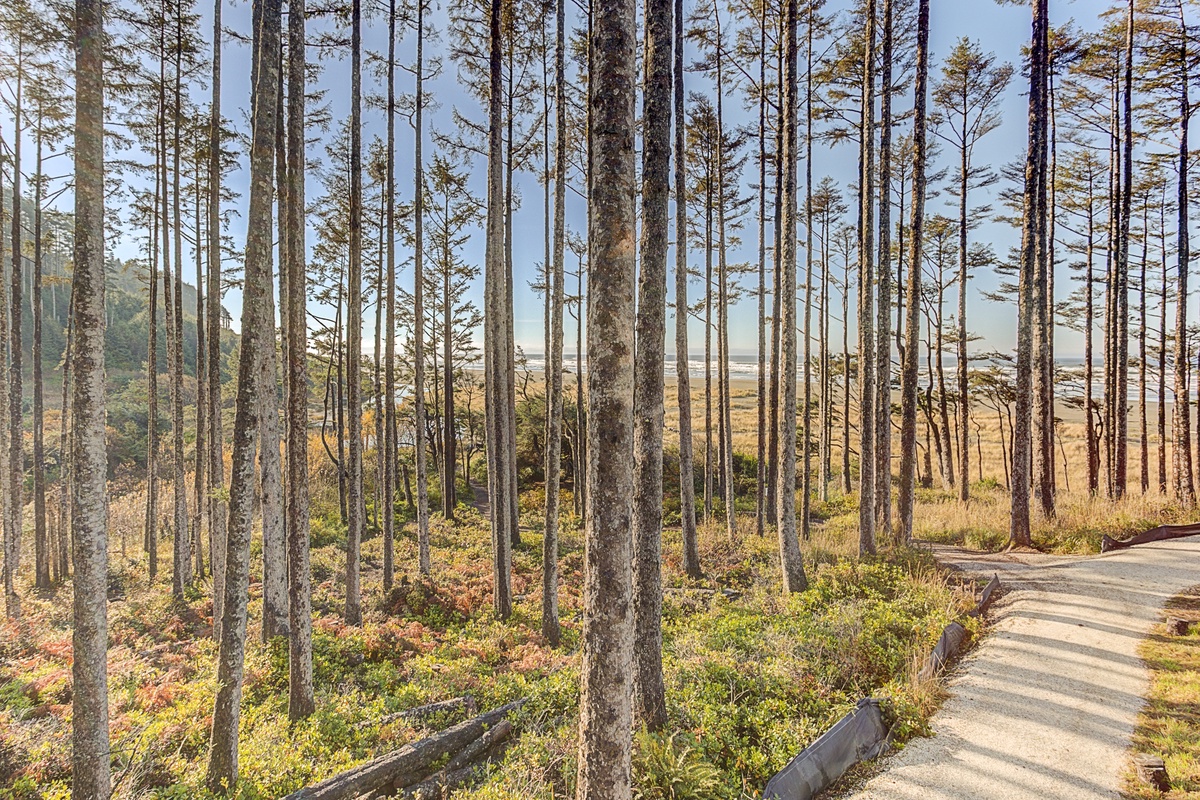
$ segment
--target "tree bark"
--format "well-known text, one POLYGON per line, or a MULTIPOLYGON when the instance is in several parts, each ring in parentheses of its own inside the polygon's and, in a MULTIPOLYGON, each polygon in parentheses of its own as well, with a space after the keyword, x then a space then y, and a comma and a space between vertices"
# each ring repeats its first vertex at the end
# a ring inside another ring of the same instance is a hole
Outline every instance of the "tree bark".
POLYGON ((1130 227, 1132 212, 1133 156, 1133 58, 1135 17, 1134 0, 1129 0, 1125 52, 1123 106, 1123 173, 1121 203, 1121 227, 1117 266, 1118 282, 1117 308, 1116 389, 1116 497, 1124 497, 1127 490, 1128 456, 1128 432, 1129 404, 1128 393, 1129 307, 1129 271, 1130 227))
MULTIPOLYGON (((362 622, 361 599, 361 543, 364 532, 364 522, 361 377, 362 323, 362 165, 361 119, 361 1, 352 0, 351 43, 352 75, 351 84, 349 235, 349 247, 347 307, 348 315, 345 347, 348 417, 347 517, 348 521, 345 619, 349 625, 358 625, 362 622)), ((417 277, 419 286, 421 249, 419 238, 415 252, 417 277)), ((414 326, 415 342, 420 342, 423 321, 419 316, 414 326)), ((420 195, 418 191, 414 216, 419 231, 420 195)), ((418 411, 422 410, 418 383, 415 392, 418 411)), ((418 414, 417 436, 421 436, 423 415, 418 414)), ((421 351, 417 349, 417 371, 421 369, 421 351)), ((418 471, 418 484, 423 473, 418 471)))
POLYGON ((876 341, 873 321, 875 270, 874 232, 875 172, 874 123, 876 0, 866 0, 866 42, 863 72, 861 142, 863 156, 860 179, 861 235, 861 253, 859 269, 859 340, 860 436, 859 459, 860 487, 859 496, 860 554, 875 554, 876 500, 876 357, 876 341))
POLYGON ((182 251, 181 176, 182 72, 182 10, 175 9, 175 43, 174 87, 172 109, 172 183, 171 214, 173 222, 174 271, 173 314, 174 331, 169 340, 172 351, 172 391, 173 463, 174 555, 173 590, 177 598, 182 598, 184 589, 193 582, 191 543, 187 510, 186 460, 184 451, 183 350, 182 251))
POLYGON ((206 777, 207 787, 216 794, 232 791, 238 776, 238 734, 244 665, 251 526, 255 480, 254 460, 262 414, 267 348, 275 346, 270 334, 269 305, 265 296, 271 285, 273 147, 275 143, 277 77, 281 11, 279 0, 254 0, 259 24, 252 48, 256 64, 252 100, 251 180, 246 251, 242 332, 230 494, 230 516, 228 528, 223 612, 218 659, 218 688, 213 717, 210 755, 206 777))
MULTIPOLYGON (((661 730, 666 724, 665 688, 662 670, 662 509, 666 288, 670 179, 672 76, 672 0, 645 0, 644 80, 643 84, 642 223, 637 299, 634 388, 633 599, 637 647, 634 677, 634 707, 637 718, 650 730, 661 730)), ((732 484, 727 493, 727 503, 732 508, 732 484)))
POLYGON ((812 389, 811 371, 813 272, 814 259, 813 250, 813 184, 812 177, 813 143, 813 41, 816 7, 811 2, 806 9, 807 23, 805 109, 805 244, 806 272, 805 276, 803 329, 804 343, 802 350, 803 422, 800 444, 802 449, 801 466, 800 536, 807 541, 811 536, 811 509, 812 389))
MULTIPOLYGON (((264 301, 268 307, 266 336, 270 346, 264 355, 261 423, 259 431, 259 475, 261 488, 263 583, 263 613, 261 635, 264 643, 274 636, 288 636, 289 616, 287 550, 280 446, 281 440, 277 392, 278 365, 275 344, 275 308, 273 293, 269 288, 264 301)), ((282 129, 282 122, 276 124, 282 129)))
POLYGON ((424 60, 424 22, 425 0, 417 0, 417 59, 415 72, 416 84, 414 115, 414 180, 415 186, 413 215, 414 235, 414 326, 413 330, 414 352, 414 368, 415 460, 417 495, 418 553, 418 570, 423 575, 429 575, 431 571, 427 461, 426 417, 424 391, 424 327, 425 323, 423 250, 424 186, 422 149, 423 144, 424 60))
POLYGON ((220 625, 223 613, 227 517, 224 496, 224 471, 220 360, 221 324, 221 276, 222 270, 220 205, 221 193, 221 119, 220 102, 221 76, 222 0, 213 0, 214 16, 212 70, 212 92, 210 104, 208 168, 208 227, 207 322, 208 367, 209 479, 208 513, 210 522, 209 540, 211 551, 210 560, 213 571, 213 606, 214 638, 220 639, 220 625))
POLYGON ((71 356, 75 376, 72 419, 73 493, 72 533, 74 564, 72 695, 72 794, 79 800, 107 800, 111 792, 107 676, 107 623, 108 551, 106 478, 107 474, 104 341, 105 325, 104 224, 104 65, 102 7, 100 0, 78 0, 75 5, 76 112, 75 117, 75 228, 72 305, 75 340, 71 356))
POLYGON ((1032 412, 1031 402, 1033 359, 1032 345, 1037 297, 1035 283, 1042 225, 1038 217, 1042 204, 1039 200, 1044 184, 1042 178, 1045 144, 1045 75, 1048 29, 1048 0, 1033 0, 1028 133, 1019 287, 1016 386, 1016 412, 1014 421, 1010 540, 1014 546, 1031 547, 1029 495, 1031 480, 1032 412))
POLYGON ((567 156, 566 87, 566 28, 564 0, 556 0, 555 75, 555 110, 554 207, 551 264, 547 264, 548 283, 547 294, 550 298, 550 344, 546 366, 549 390, 546 453, 546 503, 543 548, 542 632, 551 646, 558 646, 561 635, 558 610, 558 534, 560 507, 559 500, 563 406, 563 394, 565 214, 567 156))
POLYGON ((695 484, 692 425, 692 406, 689 364, 688 327, 689 310, 688 296, 686 154, 684 104, 684 52, 685 46, 683 0, 674 0, 673 86, 674 126, 674 182, 676 210, 675 223, 675 360, 677 399, 679 418, 679 469, 681 512, 681 539, 684 571, 690 578, 699 578, 702 574, 698 552, 695 508, 695 484))
POLYGON ((759 27, 758 140, 759 187, 758 192, 758 227, 757 302, 758 306, 757 377, 757 442, 756 475, 756 534, 761 537, 765 532, 767 496, 768 427, 767 410, 767 387, 766 292, 766 169, 767 165, 766 144, 766 21, 767 13, 764 7, 759 14, 759 27))
POLYGON ((782 256, 780 416, 777 459, 779 464, 778 483, 776 491, 778 532, 783 589, 787 593, 802 592, 808 587, 796 529, 796 388, 796 241, 797 207, 796 196, 797 108, 797 32, 798 0, 786 0, 784 11, 785 89, 783 142, 782 221, 782 256))
MULTIPOLYGON (((287 525, 289 604, 289 692, 288 711, 290 719, 296 720, 310 715, 315 708, 313 687, 308 452, 308 399, 305 246, 305 77, 306 57, 305 32, 306 0, 289 0, 287 171, 288 175, 287 250, 289 327, 287 368, 288 372, 287 525)), ((390 502, 385 520, 392 518, 390 502)))
MULTIPOLYGON (((913 164, 909 269, 905 301, 905 343, 903 355, 901 390, 901 451, 899 485, 899 527, 897 541, 904 546, 912 542, 917 465, 916 437, 918 402, 920 327, 920 307, 922 296, 922 277, 927 146, 926 120, 929 62, 929 0, 919 0, 918 8, 914 100, 913 164)), ((1003 450, 1003 429, 1001 425, 1001 437, 1003 450)))
POLYGON ((589 456, 587 477, 591 507, 585 524, 580 741, 577 797, 581 800, 627 800, 631 795, 631 752, 633 639, 634 635, 631 529, 634 486, 634 393, 635 181, 636 10, 633 0, 600 0, 592 5, 595 23, 591 44, 593 65, 588 99, 595 125, 590 131, 592 176, 589 194, 589 257, 588 348, 589 456))
POLYGON ((485 389, 487 457, 493 556, 493 604, 496 615, 505 620, 512 612, 511 578, 512 542, 508 496, 516 487, 510 487, 511 472, 507 463, 510 397, 507 375, 507 315, 508 279, 504 253, 503 156, 502 117, 502 0, 490 0, 490 15, 488 181, 485 265, 485 389))
POLYGON ((23 447, 23 344, 22 340, 23 292, 23 239, 22 235, 21 154, 23 102, 23 32, 18 31, 15 46, 14 140, 12 148, 12 169, 11 234, 10 251, 11 259, 9 300, 10 310, 7 329, 0 328, 0 336, 9 335, 8 410, 8 482, 7 499, 9 503, 7 523, 6 580, 9 618, 19 617, 19 602, 15 587, 15 578, 19 567, 23 521, 24 452, 23 447))
POLYGON ((34 192, 34 256, 31 299, 33 333, 31 351, 33 390, 33 406, 32 411, 35 548, 35 587, 42 590, 50 589, 51 583, 51 550, 46 519, 46 484, 44 450, 44 398, 42 354, 42 283, 43 261, 42 226, 43 166, 43 117, 39 109, 36 139, 36 164, 34 192))

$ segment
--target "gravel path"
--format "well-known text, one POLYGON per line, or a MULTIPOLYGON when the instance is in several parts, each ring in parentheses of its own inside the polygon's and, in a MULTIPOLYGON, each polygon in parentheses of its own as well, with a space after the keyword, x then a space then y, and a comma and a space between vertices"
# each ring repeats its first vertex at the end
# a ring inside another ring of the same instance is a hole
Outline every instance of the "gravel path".
POLYGON ((1034 553, 983 555, 952 548, 940 548, 937 553, 942 562, 986 575, 998 572, 1007 591, 990 613, 995 622, 982 644, 963 661, 949 681, 951 697, 933 719, 934 737, 915 740, 882 764, 883 770, 850 797, 891 800, 1119 798, 1126 752, 1149 680, 1137 654, 1137 647, 1169 598, 1200 582, 1200 537, 1191 537, 1088 558, 1046 556, 1034 553))

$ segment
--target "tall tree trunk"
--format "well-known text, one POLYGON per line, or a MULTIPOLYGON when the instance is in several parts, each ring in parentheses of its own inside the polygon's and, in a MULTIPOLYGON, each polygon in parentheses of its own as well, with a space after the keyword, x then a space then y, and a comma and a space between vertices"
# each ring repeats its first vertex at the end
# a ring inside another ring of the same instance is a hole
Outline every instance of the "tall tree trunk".
POLYGON ((1147 308, 1148 304, 1147 289, 1147 272, 1149 229, 1149 197, 1147 196, 1143 207, 1142 250, 1140 268, 1139 293, 1138 360, 1139 422, 1139 473, 1141 494, 1148 494, 1150 483, 1147 401, 1147 308))
POLYGON ((10 619, 19 616, 19 604, 14 583, 20 560, 20 541, 23 531, 23 488, 24 480, 22 363, 23 259, 21 173, 21 160, 23 81, 23 33, 18 31, 16 45, 16 75, 14 101, 14 141, 12 149, 11 253, 8 329, 0 329, 0 335, 9 335, 8 412, 8 487, 9 515, 7 520, 9 547, 6 551, 7 588, 9 601, 8 611, 10 619))
POLYGON ((387 594, 393 587, 395 565, 394 560, 396 475, 396 443, 395 346, 396 332, 395 309, 396 281, 395 258, 395 119, 396 115, 395 86, 396 0, 389 0, 388 30, 386 174, 385 203, 385 232, 386 286, 381 301, 386 307, 385 343, 383 384, 384 404, 383 462, 384 466, 382 491, 384 512, 382 529, 383 543, 383 589, 387 594))
MULTIPOLYGON (((637 298, 634 388, 633 587, 636 651, 634 679, 634 708, 638 719, 650 730, 661 730, 667 723, 662 664, 662 509, 666 288, 670 178, 672 77, 672 0, 645 0, 644 81, 643 85, 642 224, 637 298)), ((732 482, 727 489, 727 506, 732 509, 732 482)))
MULTIPOLYGON (((161 137, 156 137, 154 206, 152 210, 148 283, 147 415, 147 457, 146 461, 147 499, 145 516, 144 549, 147 553, 149 582, 153 584, 157 577, 158 499, 158 330, 159 245, 158 230, 161 221, 157 207, 162 175, 158 167, 159 153, 163 145, 161 137)), ((214 615, 218 608, 214 604, 214 615)))
MULTIPOLYGON (((1055 515, 1053 394, 1052 375, 1052 328, 1050 314, 1053 302, 1051 286, 1054 266, 1050 259, 1048 242, 1052 212, 1048 207, 1048 124, 1049 50, 1047 46, 1042 67, 1042 122, 1036 197, 1037 209, 1036 215, 1037 229, 1034 287, 1032 358, 1034 373, 1032 377, 1032 478, 1034 495, 1045 518, 1050 519, 1055 515)), ((966 481, 969 477, 964 473, 961 478, 966 481)))
MULTIPOLYGON (((776 82, 778 113, 776 128, 774 161, 775 171, 773 274, 771 342, 768 421, 768 448, 769 460, 767 478, 767 523, 778 525, 778 489, 781 484, 779 473, 779 437, 782 425, 780 414, 781 395, 782 297, 783 275, 783 225, 784 181, 783 140, 785 124, 784 115, 784 88, 785 48, 780 45, 777 49, 778 58, 777 73, 779 78, 776 82)), ((785 15, 780 6, 778 34, 780 44, 785 37, 785 15)))
POLYGON ((66 342, 63 353, 63 367, 60 421, 60 461, 58 533, 56 547, 57 575, 60 580, 65 580, 70 574, 70 537, 67 532, 71 523, 70 512, 72 489, 73 462, 69 439, 69 422, 71 415, 71 393, 73 388, 74 298, 72 293, 68 306, 68 317, 66 329, 66 342))
POLYGON ((172 389, 174 536, 174 555, 173 590, 176 598, 182 598, 184 589, 193 581, 191 543, 187 510, 187 488, 184 446, 183 361, 182 238, 181 184, 182 62, 182 11, 178 9, 175 15, 175 46, 174 85, 172 108, 172 179, 171 214, 173 222, 174 275, 173 308, 172 315, 174 326, 173 334, 168 340, 172 349, 172 389))
POLYGON ((195 228, 194 251, 196 274, 195 290, 196 294, 195 323, 196 335, 195 374, 197 387, 194 474, 193 490, 195 497, 194 513, 192 522, 195 565, 195 577, 200 580, 204 577, 203 524, 207 509, 205 499, 206 494, 207 426, 206 407, 209 399, 207 389, 207 351, 205 321, 203 221, 203 181, 201 155, 197 149, 194 164, 194 210, 195 228))
MULTIPOLYGON (((362 418, 361 385, 362 314, 361 301, 362 279, 362 179, 361 104, 361 1, 353 0, 351 26, 352 73, 351 84, 349 235, 347 326, 345 347, 348 415, 348 521, 345 619, 349 625, 361 625, 361 543, 364 531, 363 467, 361 422, 362 418)), ((420 344, 423 319, 418 315, 414 325, 414 340, 420 344)), ((415 253, 418 284, 421 278, 420 265, 421 242, 418 238, 415 253)), ((415 386, 416 408, 421 412, 420 383, 415 386)), ((420 202, 418 193, 413 217, 419 221, 420 202)), ((418 413, 417 436, 421 436, 423 416, 418 413)), ((416 370, 421 371, 421 351, 417 349, 416 370)), ((418 483, 424 473, 419 470, 418 483)))
MULTIPOLYGON (((275 344, 275 307, 272 289, 267 289, 264 302, 268 305, 266 338, 270 345, 264 356, 267 362, 264 366, 261 420, 259 431, 259 471, 262 511, 263 609, 261 635, 264 641, 269 641, 274 636, 288 636, 289 618, 287 550, 280 446, 281 440, 277 392, 278 365, 275 344)), ((281 269, 287 262, 281 258, 281 269)))
POLYGON ((1173 425, 1173 473, 1176 498, 1189 506, 1195 502, 1190 443, 1190 407, 1187 382, 1188 371, 1187 318, 1188 276, 1190 259, 1188 181, 1189 160, 1188 129, 1191 114, 1189 92, 1188 36, 1182 0, 1179 4, 1180 44, 1180 112, 1176 206, 1177 214, 1177 273, 1178 277, 1174 358, 1173 425))
POLYGON ((813 193, 812 189, 813 131, 813 41, 816 7, 812 2, 806 8, 807 25, 805 107, 805 228, 806 271, 804 291, 805 303, 803 327, 804 343, 802 350, 803 414, 803 424, 800 445, 802 449, 801 466, 801 488, 800 535, 805 541, 811 537, 811 498, 812 401, 811 372, 813 269, 813 193))
POLYGON ((1045 69, 1048 45, 1048 0, 1033 0, 1033 9, 1028 130, 1019 290, 1015 424, 1013 434, 1013 461, 1011 503, 1010 540, 1014 546, 1031 546, 1029 497, 1031 480, 1032 412, 1031 403, 1033 359, 1033 329, 1036 313, 1037 294, 1035 285, 1041 228, 1039 198, 1044 185, 1042 178, 1045 144, 1045 69))
POLYGON ((576 490, 578 507, 578 515, 581 519, 586 517, 587 503, 587 487, 584 475, 586 463, 587 443, 586 435, 587 425, 586 405, 584 401, 584 379, 582 363, 585 300, 583 290, 585 269, 581 258, 578 266, 577 281, 577 292, 579 316, 577 322, 575 362, 576 368, 575 386, 576 390, 576 451, 580 472, 577 476, 576 490))
POLYGON ((830 340, 829 336, 830 316, 829 306, 830 300, 829 286, 830 282, 829 219, 827 214, 823 221, 822 238, 820 306, 818 323, 819 331, 819 368, 820 380, 819 405, 820 409, 818 455, 818 497, 823 502, 828 502, 831 462, 832 416, 831 412, 832 390, 832 381, 830 373, 830 340))
POLYGON ((797 387, 796 364, 796 228, 797 224, 796 171, 798 99, 797 94, 797 34, 798 0, 785 0, 784 13, 785 87, 783 145, 782 159, 784 164, 782 187, 782 280, 780 419, 777 458, 779 465, 777 499, 777 523, 783 588, 786 593, 802 592, 808 587, 796 527, 796 393, 797 387))
MULTIPOLYGON (((12 620, 19 614, 19 603, 15 591, 17 541, 12 532, 11 523, 12 502, 9 496, 11 481, 0 479, 0 536, 3 540, 4 568, 3 576, 6 610, 6 616, 12 620)), ((0 385, 7 375, 9 356, 9 338, 6 334, 9 329, 8 279, 9 265, 5 251, 6 236, 0 232, 0 385)), ((0 390, 0 425, 7 425, 9 418, 7 385, 1 385, 0 390)), ((4 430, 0 435, 0 464, 8 465, 9 438, 4 430)), ((4 203, 0 200, 0 229, 2 231, 5 211, 4 203)), ((0 197, 3 193, 3 180, 4 170, 0 169, 0 197)), ((17 213, 19 206, 13 209, 13 213, 17 213)), ((4 144, 0 135, 0 145, 4 144)))
POLYGON ((487 216, 485 266, 485 391, 488 475, 494 562, 494 611, 499 618, 506 619, 512 612, 511 579, 512 540, 508 503, 511 477, 508 462, 509 383, 507 377, 507 314, 508 280, 504 254, 503 156, 502 117, 502 47, 501 32, 503 8, 502 0, 490 0, 490 65, 487 216))
POLYGON ((892 176, 891 157, 891 135, 892 123, 891 96, 893 49, 893 0, 883 0, 883 19, 881 93, 881 115, 879 157, 878 267, 876 271, 878 292, 876 343, 875 458, 875 510, 877 526, 882 535, 891 535, 891 370, 892 259, 890 189, 892 176))
POLYGON ((875 253, 874 248, 875 157, 874 138, 876 0, 866 0, 866 41, 863 72, 861 122, 862 171, 860 177, 861 252, 859 270, 859 340, 860 436, 859 459, 860 486, 859 497, 860 554, 875 554, 876 502, 876 357, 876 340, 874 326, 875 253))
POLYGON ((758 254, 757 273, 758 332, 757 351, 757 436, 756 479, 756 532, 758 536, 764 535, 766 521, 768 440, 767 397, 766 286, 766 142, 766 7, 759 9, 759 27, 758 136, 758 254))
POLYGON ((967 331, 967 298, 969 273, 968 250, 969 217, 968 196, 970 185, 970 146, 966 143, 967 119, 964 105, 962 127, 964 134, 964 144, 960 151, 958 196, 959 200, 958 260, 958 302, 956 347, 957 351, 956 366, 959 413, 961 420, 958 443, 959 469, 958 495, 960 502, 969 502, 969 434, 970 404, 968 374, 967 331))
MULTIPOLYGON (((717 135, 716 163, 718 252, 719 292, 718 324, 719 352, 718 358, 720 403, 721 449, 721 468, 727 537, 732 541, 736 535, 735 479, 733 469, 732 445, 731 399, 729 370, 728 295, 729 277, 727 257, 727 238, 725 204, 727 189, 725 178, 725 146, 723 106, 724 82, 724 59, 722 30, 718 7, 714 5, 713 10, 716 35, 716 62, 717 92, 716 101, 717 135)), ((664 148, 662 157, 669 160, 669 150, 664 148)), ((660 488, 656 493, 661 497, 660 488)))
POLYGON ((213 47, 208 156, 208 223, 207 326, 208 366, 209 480, 208 512, 210 523, 210 543, 213 574, 213 603, 214 637, 219 640, 223 612, 227 518, 224 500, 224 470, 220 367, 221 315, 221 283, 222 261, 220 236, 221 162, 221 125, 220 96, 221 80, 222 0, 214 0, 213 47))
POLYGON ((675 252, 675 362, 678 412, 679 416, 679 471, 681 508, 680 515, 682 553, 685 573, 693 579, 702 576, 698 551, 695 511, 695 484, 692 424, 692 406, 689 364, 688 329, 689 308, 688 297, 686 155, 684 103, 684 50, 685 46, 683 0, 674 0, 673 91, 674 130, 675 252))
POLYGON ((252 510, 255 487, 255 452, 259 433, 268 360, 267 349, 275 345, 270 337, 270 306, 266 297, 271 285, 273 147, 275 142, 277 75, 281 15, 280 0, 255 0, 255 15, 259 21, 253 43, 254 71, 252 103, 251 176, 241 342, 231 480, 223 611, 218 658, 218 691, 214 707, 210 754, 206 777, 207 787, 216 794, 236 785, 238 773, 238 734, 244 665, 252 510))
POLYGON ((1097 435, 1094 429, 1093 412, 1094 399, 1093 394, 1094 373, 1093 360, 1094 294, 1093 277, 1094 246, 1095 236, 1094 191, 1091 178, 1089 175, 1086 246, 1084 273, 1085 312, 1084 317, 1084 381, 1086 422, 1087 481, 1089 494, 1094 496, 1099 490, 1099 452, 1097 435))
MULTIPOLYGON (((310 563, 308 461, 308 399, 305 246, 305 78, 306 56, 305 33, 306 0, 289 0, 288 93, 288 205, 286 238, 289 299, 286 306, 289 317, 288 356, 286 360, 288 375, 287 515, 289 606, 289 718, 295 720, 308 716, 314 711, 312 651, 311 576, 310 563)), ((387 520, 393 518, 389 501, 387 520)))
POLYGON ((106 800, 111 794, 107 675, 107 590, 108 586, 107 477, 104 334, 105 330, 104 217, 104 67, 102 9, 100 0, 78 0, 75 5, 76 102, 75 109, 74 269, 72 283, 72 316, 76 339, 71 355, 75 375, 72 426, 73 498, 72 531, 74 567, 72 690, 72 795, 79 800, 106 800))
MULTIPOLYGON (((552 646, 558 646, 561 635, 558 610, 558 528, 560 508, 559 499, 563 405, 563 375, 564 313, 565 205, 567 158, 566 90, 565 86, 566 28, 564 0, 556 0, 555 72, 555 117, 554 200, 553 236, 551 260, 546 266, 550 312, 549 350, 546 363, 548 383, 548 410, 546 452, 546 502, 543 544, 542 632, 552 646)), ((574 477, 578 485, 578 471, 574 477)))
POLYGON ((1122 182, 1120 247, 1118 255, 1117 335, 1116 361, 1117 373, 1116 398, 1116 497, 1124 497, 1127 489, 1128 457, 1128 430, 1129 404, 1128 393, 1129 305, 1129 244, 1132 209, 1133 157, 1133 57, 1135 17, 1134 12, 1134 0, 1129 0, 1124 69, 1123 118, 1123 178, 1122 182))
POLYGON ((593 175, 604 176, 590 186, 588 344, 589 453, 588 478, 591 507, 585 529, 583 650, 578 788, 580 800, 619 800, 630 797, 631 722, 631 690, 634 632, 631 562, 632 499, 634 491, 634 330, 635 254, 631 246, 635 230, 635 7, 632 0, 602 0, 593 5, 595 31, 591 41, 594 65, 589 101, 596 125, 591 131, 593 175))
POLYGON ((704 358, 705 368, 705 442, 704 483, 704 518, 706 525, 712 522, 714 503, 714 474, 715 460, 713 450, 713 436, 712 419, 713 415, 712 356, 712 309, 713 261, 712 257, 713 237, 713 219, 714 203, 712 186, 715 170, 713 166, 711 153, 705 153, 706 182, 705 201, 705 285, 704 308, 705 348, 704 358))
MULTIPOLYGON (((903 354, 901 388, 901 451, 899 485, 899 528, 897 540, 902 546, 912 542, 917 465, 916 437, 918 402, 918 384, 920 333, 920 306, 922 298, 922 277, 927 145, 926 117, 929 62, 928 42, 929 36, 929 0, 918 0, 917 33, 914 97, 913 167, 909 269, 905 301, 905 344, 903 354)), ((1003 428, 1001 424, 1001 442, 1003 451, 1003 428)))
POLYGON ((422 117, 423 113, 424 25, 425 0, 417 0, 417 59, 415 72, 416 82, 414 117, 414 199, 413 215, 414 233, 414 367, 415 461, 417 490, 418 568, 422 576, 431 574, 431 561, 429 535, 428 481, 426 456, 427 446, 425 421, 426 417, 424 391, 424 337, 425 311, 424 307, 423 234, 424 185, 422 152, 423 138, 422 117))
POLYGON ((35 545, 35 587, 45 590, 51 586, 51 550, 48 534, 46 512, 46 485, 44 451, 44 416, 42 354, 42 283, 43 261, 42 226, 43 168, 43 119, 40 109, 36 137, 36 159, 34 191, 34 256, 31 299, 33 334, 31 352, 33 375, 33 416, 32 420, 35 545))
POLYGON ((1166 413, 1167 396, 1166 387, 1168 304, 1169 289, 1166 215, 1166 190, 1164 182, 1162 199, 1159 208, 1160 213, 1159 224, 1161 259, 1161 288, 1159 326, 1157 410, 1158 452, 1158 484, 1160 493, 1166 495, 1168 491, 1166 413))
POLYGON ((842 458, 841 473, 842 491, 843 495, 849 495, 852 490, 851 461, 850 455, 851 443, 850 407, 851 387, 851 355, 849 349, 849 326, 845 321, 849 319, 849 304, 851 280, 851 261, 847 254, 844 267, 842 300, 843 338, 842 344, 843 366, 842 395, 842 429, 841 454, 842 458))

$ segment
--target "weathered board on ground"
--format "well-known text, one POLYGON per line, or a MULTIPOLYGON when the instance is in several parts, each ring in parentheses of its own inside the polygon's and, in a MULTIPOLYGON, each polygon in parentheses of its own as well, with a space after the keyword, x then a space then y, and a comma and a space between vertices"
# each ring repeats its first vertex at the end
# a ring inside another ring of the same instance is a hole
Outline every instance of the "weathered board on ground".
POLYGON ((1186 537, 1200 535, 1200 523, 1184 525, 1162 525, 1135 535, 1125 540, 1117 540, 1110 537, 1106 534, 1102 537, 1101 551, 1106 553, 1115 550, 1125 549, 1135 545, 1186 537))
POLYGON ((864 699, 848 714, 806 748, 768 782, 763 795, 764 800, 808 800, 832 784, 857 762, 878 756, 886 746, 887 734, 880 701, 876 699, 864 699))

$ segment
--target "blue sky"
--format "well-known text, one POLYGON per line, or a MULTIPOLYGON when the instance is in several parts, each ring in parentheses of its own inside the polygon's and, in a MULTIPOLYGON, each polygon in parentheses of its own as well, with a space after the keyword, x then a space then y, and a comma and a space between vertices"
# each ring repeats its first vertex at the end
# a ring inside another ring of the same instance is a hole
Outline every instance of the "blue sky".
MULTIPOLYGON (((1027 6, 1001 5, 991 0, 931 0, 931 47, 935 81, 941 60, 962 35, 979 41, 984 50, 995 52, 998 62, 1018 63, 1022 44, 1029 38, 1030 12, 1027 6)), ((519 174, 516 189, 525 199, 514 220, 515 306, 516 340, 529 353, 542 351, 542 301, 528 286, 543 255, 542 189, 532 174, 519 174)), ((1011 349, 1015 340, 1016 305, 988 302, 978 293, 996 288, 998 280, 988 269, 977 272, 968 302, 968 327, 983 339, 973 349, 1011 349)), ((1004 122, 977 147, 976 163, 1006 164, 1023 151, 1026 131, 1025 99, 1019 72, 998 105, 1004 122)), ((426 87, 438 104, 428 115, 430 128, 450 129, 454 108, 473 119, 482 119, 480 104, 459 85, 455 65, 447 57, 441 75, 426 87)), ((224 53, 222 101, 226 117, 245 121, 249 104, 249 46, 228 41, 224 53)), ((856 153, 854 144, 818 148, 814 158, 814 183, 829 174, 846 190, 855 177, 856 153)), ((320 86, 325 88, 334 120, 349 117, 350 62, 348 57, 326 59, 320 86)), ((731 353, 753 354, 756 341, 756 303, 751 293, 731 309, 731 353)), ((1108 4, 1094 0, 1076 0, 1070 3, 1052 2, 1052 22, 1057 25, 1072 17, 1085 30, 1098 27, 1097 16, 1108 4)), ((397 124, 397 175, 399 203, 411 200, 412 129, 402 121, 397 124)), ((1018 240, 1018 233, 1007 225, 988 222, 973 233, 975 240, 990 242, 1001 258, 1018 240)), ((224 10, 226 27, 249 33, 250 9, 249 2, 226 3, 224 10)), ((370 20, 364 29, 364 48, 380 52, 386 45, 386 20, 381 17, 370 20)), ((756 257, 756 223, 750 218, 742 247, 730 252, 730 261, 753 261, 756 257)), ((568 193, 567 228, 583 232, 586 209, 581 199, 568 193)), ((363 142, 385 133, 383 112, 365 107, 363 142)), ((1082 337, 1061 328, 1058 332, 1058 352, 1065 357, 1080 354, 1082 337)), ((445 50, 446 7, 438 6, 431 17, 442 38, 426 50, 445 50)), ((484 238, 481 227, 466 246, 466 258, 482 265, 484 238)), ((480 197, 484 196, 485 159, 472 160, 473 184, 480 197)), ((953 199, 944 195, 929 202, 928 212, 954 214, 953 199)), ((728 125, 747 120, 740 103, 726 102, 728 125)), ((411 61, 415 38, 410 34, 397 45, 401 62, 411 61)), ((247 178, 244 165, 229 181, 243 194, 238 202, 244 207, 247 178)), ((703 325, 693 321, 690 330, 693 353, 702 349, 703 325)), ((689 72, 688 90, 708 91, 705 77, 689 72)), ((211 31, 211 5, 201 0, 202 31, 211 31)), ((236 322, 240 313, 240 297, 235 291, 225 298, 236 322)), ((397 92, 411 92, 412 77, 398 70, 397 92)), ((238 218, 231 233, 239 247, 244 241, 244 226, 238 218)), ((377 92, 372 72, 364 66, 364 89, 377 92)), ((1070 291, 1063 265, 1058 282, 1060 298, 1070 291)), ((308 198, 320 193, 315 177, 309 174, 308 198)), ((569 24, 579 25, 577 10, 568 2, 569 24)), ((407 267, 398 280, 411 287, 412 272, 407 267)), ((427 129, 425 147, 428 160, 435 146, 427 129)), ((567 316, 567 341, 574 341, 573 321, 567 316)), ((989 202, 991 189, 976 192, 979 202, 989 202)), ((743 285, 753 292, 755 279, 753 275, 743 278, 743 285)), ((482 278, 472 294, 481 306, 482 278)), ((207 90, 197 87, 196 100, 203 103, 207 90)), ((363 329, 374 330, 370 309, 363 329)), ((314 146, 310 156, 324 157, 323 149, 314 146)), ((956 293, 947 296, 948 306, 957 304, 956 293)), ((834 342, 840 341, 840 329, 834 324, 834 342)), ((831 11, 844 4, 830 0, 831 11)), ((691 290, 694 298, 701 288, 694 283, 691 290)), ((900 104, 903 109, 911 103, 911 95, 900 104)))

